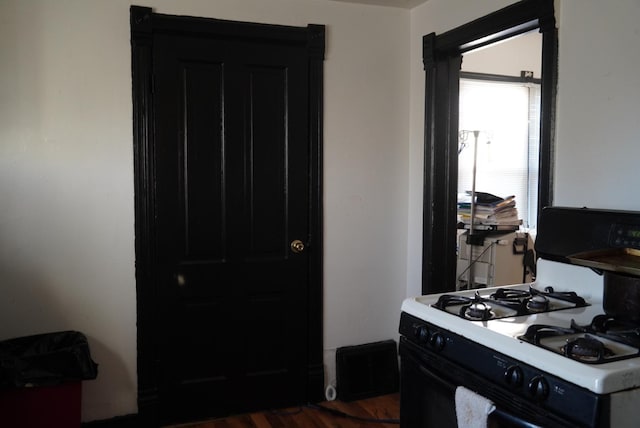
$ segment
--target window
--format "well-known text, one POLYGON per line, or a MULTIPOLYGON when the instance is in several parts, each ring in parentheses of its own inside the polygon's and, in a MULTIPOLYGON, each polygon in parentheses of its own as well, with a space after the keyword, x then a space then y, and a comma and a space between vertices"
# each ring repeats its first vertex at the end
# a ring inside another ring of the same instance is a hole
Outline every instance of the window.
MULTIPOLYGON (((539 153, 540 105, 540 84, 508 81, 481 80, 460 78, 459 131, 478 131, 475 191, 491 193, 503 197, 514 195, 519 216, 522 220, 524 228, 535 229, 538 209, 538 175, 539 153)), ((472 189, 474 156, 474 133, 460 133, 466 136, 460 140, 458 160, 458 192, 463 193, 472 189)))

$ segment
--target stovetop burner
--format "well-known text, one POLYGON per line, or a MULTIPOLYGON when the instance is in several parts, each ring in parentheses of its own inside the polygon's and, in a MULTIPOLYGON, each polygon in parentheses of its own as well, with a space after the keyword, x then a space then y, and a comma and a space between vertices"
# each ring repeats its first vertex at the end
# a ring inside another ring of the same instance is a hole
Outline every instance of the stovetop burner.
POLYGON ((461 316, 472 319, 484 320, 489 319, 493 316, 490 305, 483 301, 478 301, 465 306, 461 311, 461 316))
POLYGON ((547 297, 540 295, 536 295, 528 299, 526 306, 528 310, 535 312, 544 312, 548 311, 549 307, 549 300, 547 297))
POLYGON ((606 346, 603 342, 592 336, 585 334, 584 336, 573 339, 567 340, 567 342, 562 348, 563 354, 572 358, 584 361, 604 361, 605 358, 613 356, 614 352, 606 346))
POLYGON ((564 309, 588 306, 585 300, 574 292, 555 292, 552 287, 546 287, 543 292, 530 286, 528 290, 503 288, 498 289, 488 296, 482 296, 478 290, 473 297, 449 294, 442 295, 433 306, 437 308, 472 321, 484 321, 516 316, 527 315, 564 309))
POLYGON ((525 334, 517 338, 524 341, 587 364, 595 364, 606 363, 640 356, 640 325, 617 320, 605 315, 599 315, 593 318, 591 324, 584 326, 579 325, 572 320, 569 328, 549 325, 537 324, 529 326, 525 334))
POLYGON ((433 306, 437 308, 459 316, 462 318, 474 321, 484 321, 511 316, 518 316, 520 303, 508 301, 498 302, 481 297, 477 291, 473 297, 453 295, 442 295, 433 306))

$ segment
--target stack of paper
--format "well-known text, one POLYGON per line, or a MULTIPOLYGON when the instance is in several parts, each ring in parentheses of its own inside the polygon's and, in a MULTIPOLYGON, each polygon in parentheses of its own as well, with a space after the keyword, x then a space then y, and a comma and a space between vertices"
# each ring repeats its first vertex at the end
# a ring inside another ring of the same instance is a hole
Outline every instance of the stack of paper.
MULTIPOLYGON (((515 196, 510 196, 503 198, 487 193, 481 192, 476 192, 476 203, 474 209, 474 213, 475 219, 474 224, 475 228, 484 229, 517 230, 522 223, 522 220, 518 218, 515 196)), ((465 194, 458 196, 458 215, 460 220, 464 223, 466 228, 469 228, 471 223, 471 196, 469 191, 465 194)))

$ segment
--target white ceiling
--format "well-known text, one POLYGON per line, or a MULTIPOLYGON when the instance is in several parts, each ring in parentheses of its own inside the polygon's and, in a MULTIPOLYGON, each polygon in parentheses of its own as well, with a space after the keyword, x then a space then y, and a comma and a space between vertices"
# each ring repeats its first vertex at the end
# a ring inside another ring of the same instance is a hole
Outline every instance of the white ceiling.
POLYGON ((393 7, 409 9, 424 3, 428 0, 331 0, 334 1, 340 1, 344 2, 355 3, 393 7))

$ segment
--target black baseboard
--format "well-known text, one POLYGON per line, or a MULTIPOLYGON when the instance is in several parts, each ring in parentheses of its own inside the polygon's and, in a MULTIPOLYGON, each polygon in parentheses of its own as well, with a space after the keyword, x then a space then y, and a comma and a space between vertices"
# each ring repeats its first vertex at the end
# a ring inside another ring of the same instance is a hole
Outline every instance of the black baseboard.
POLYGON ((140 428, 140 419, 137 414, 132 414, 130 415, 120 416, 104 420, 100 420, 82 423, 82 428, 140 428))

